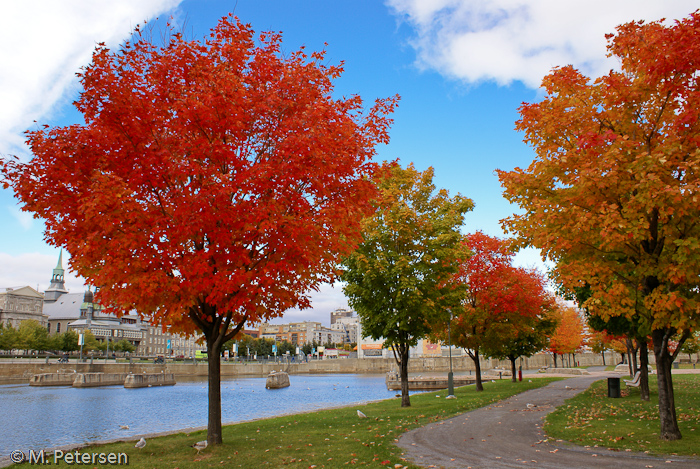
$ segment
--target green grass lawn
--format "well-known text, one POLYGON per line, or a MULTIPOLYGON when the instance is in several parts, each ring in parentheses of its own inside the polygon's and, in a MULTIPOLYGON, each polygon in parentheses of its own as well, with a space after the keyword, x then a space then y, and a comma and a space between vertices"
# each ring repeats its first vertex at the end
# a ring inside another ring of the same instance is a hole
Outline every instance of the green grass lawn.
POLYGON ((481 407, 527 390, 543 386, 560 378, 539 378, 516 383, 506 379, 484 383, 484 391, 478 394, 472 385, 455 389, 456 399, 446 401, 447 390, 411 395, 411 407, 401 409, 399 398, 355 406, 255 421, 226 426, 223 430, 223 446, 205 448, 199 455, 191 445, 206 438, 206 431, 147 439, 146 448, 136 449, 133 441, 86 448, 80 451, 92 453, 127 453, 130 468, 192 468, 215 467, 270 468, 339 468, 356 466, 387 467, 412 467, 402 460, 402 452, 394 443, 405 431, 481 407), (357 410, 364 412, 368 418, 358 418, 357 410))
POLYGON ((607 380, 597 381, 586 391, 570 399, 562 406, 547 416, 545 429, 550 439, 565 440, 579 445, 645 452, 653 454, 673 454, 695 456, 700 454, 700 375, 673 375, 675 401, 678 423, 683 439, 667 443, 659 439, 658 397, 656 375, 649 375, 651 402, 640 401, 640 392, 638 388, 626 388, 622 382, 621 398, 607 398, 607 380))

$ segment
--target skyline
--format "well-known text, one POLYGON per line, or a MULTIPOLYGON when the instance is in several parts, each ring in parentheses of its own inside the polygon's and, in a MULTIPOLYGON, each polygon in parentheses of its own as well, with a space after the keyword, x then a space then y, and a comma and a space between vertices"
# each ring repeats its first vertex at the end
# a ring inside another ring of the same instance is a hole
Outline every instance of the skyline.
MULTIPOLYGON (((689 15, 697 6, 685 0, 666 5, 653 1, 586 2, 520 1, 416 0, 305 2, 240 0, 236 2, 219 0, 125 0, 98 7, 86 0, 77 0, 64 4, 38 0, 0 6, 5 23, 0 31, 6 44, 18 44, 0 51, 0 104, 0 156, 16 155, 26 161, 31 156, 23 143, 22 131, 43 125, 62 126, 80 122, 80 117, 71 105, 79 91, 75 73, 88 64, 96 43, 105 42, 112 49, 128 38, 135 25, 168 17, 191 38, 203 39, 220 18, 231 11, 256 31, 282 31, 284 51, 291 52, 304 45, 308 53, 325 48, 329 64, 345 63, 345 73, 336 82, 336 95, 360 94, 368 107, 377 98, 402 95, 390 133, 392 142, 378 148, 377 161, 399 159, 403 166, 413 162, 418 170, 435 167, 435 186, 473 198, 476 208, 465 217, 464 232, 481 230, 490 235, 504 236, 498 221, 517 210, 504 200, 494 170, 527 166, 535 155, 514 129, 519 104, 540 100, 539 81, 552 67, 572 64, 593 78, 618 65, 605 57, 605 33, 613 33, 616 25, 635 20, 678 19, 689 15)), ((0 190, 0 288, 26 285, 46 289, 60 250, 43 242, 43 224, 20 210, 9 188, 0 190)), ((291 311, 275 322, 314 320, 328 324, 330 311, 348 306, 340 288, 325 288, 314 296, 313 310, 291 311)), ((543 267, 536 251, 530 250, 515 257, 517 265, 543 267)), ((68 255, 64 252, 67 288, 74 293, 84 290, 83 283, 68 270, 68 255)))

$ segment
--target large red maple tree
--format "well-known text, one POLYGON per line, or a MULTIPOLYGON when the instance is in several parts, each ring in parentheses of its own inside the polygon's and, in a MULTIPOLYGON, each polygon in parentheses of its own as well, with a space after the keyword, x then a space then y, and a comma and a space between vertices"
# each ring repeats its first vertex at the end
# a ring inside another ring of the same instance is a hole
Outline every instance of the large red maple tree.
POLYGON ((83 91, 75 104, 85 124, 29 131, 26 136, 34 157, 26 164, 15 158, 1 162, 4 186, 11 186, 25 209, 46 220, 46 240, 71 252, 71 268, 99 288, 99 301, 117 311, 135 309, 152 321, 175 330, 205 335, 209 358, 209 394, 208 443, 221 444, 220 352, 223 344, 237 334, 247 321, 253 323, 281 315, 289 307, 309 307, 309 292, 323 282, 335 279, 337 265, 361 240, 360 221, 369 214, 376 190, 371 181, 375 145, 388 142, 389 117, 399 97, 380 100, 366 113, 360 96, 333 98, 333 81, 342 73, 342 66, 325 65, 324 52, 282 54, 280 33, 262 33, 257 40, 251 28, 229 15, 223 18, 204 41, 187 40, 169 28, 166 42, 157 46, 137 27, 132 40, 114 52, 100 44, 80 76, 83 91))

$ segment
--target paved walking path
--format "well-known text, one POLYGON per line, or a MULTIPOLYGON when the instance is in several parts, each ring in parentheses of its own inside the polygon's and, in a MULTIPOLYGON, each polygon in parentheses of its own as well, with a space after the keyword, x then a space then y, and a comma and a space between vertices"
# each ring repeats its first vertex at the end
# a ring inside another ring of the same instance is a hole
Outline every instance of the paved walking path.
POLYGON ((403 434, 398 444, 405 452, 404 457, 421 466, 435 468, 601 468, 609 467, 622 468, 700 468, 700 459, 676 457, 658 458, 641 453, 613 452, 603 448, 587 448, 554 441, 544 442, 545 436, 542 430, 543 417, 572 396, 587 389, 594 381, 619 374, 594 373, 590 376, 577 377, 555 382, 545 387, 525 392, 487 407, 463 414, 457 417, 429 425, 403 434))

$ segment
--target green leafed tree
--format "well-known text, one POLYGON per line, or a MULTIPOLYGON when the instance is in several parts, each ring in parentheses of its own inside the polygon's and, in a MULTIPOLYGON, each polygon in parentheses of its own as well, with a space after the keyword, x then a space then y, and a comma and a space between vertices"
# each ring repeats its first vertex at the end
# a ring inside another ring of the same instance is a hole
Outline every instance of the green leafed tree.
POLYGON ((385 164, 377 183, 380 193, 376 214, 363 221, 363 241, 354 253, 344 261, 345 269, 341 279, 346 283, 344 290, 350 304, 360 317, 363 336, 384 340, 384 344, 392 350, 400 372, 402 392, 401 406, 411 406, 408 391, 408 371, 409 349, 429 333, 433 323, 446 323, 448 308, 459 303, 459 288, 454 288, 452 280, 457 270, 457 259, 461 258, 463 250, 460 231, 464 215, 473 208, 472 200, 457 194, 451 198, 446 190, 437 191, 433 181, 433 168, 420 172, 411 164, 405 170, 396 164, 385 164))
POLYGON ((10 326, 4 323, 0 323, 0 350, 4 350, 8 351, 16 348, 17 338, 17 330, 10 326))
POLYGON ((693 359, 692 355, 695 354, 697 355, 700 351, 700 334, 696 331, 692 336, 687 339, 680 349, 681 353, 688 354, 689 360, 693 363, 693 359))
POLYGON ((72 330, 68 330, 60 335, 60 344, 59 349, 65 352, 71 352, 79 350, 81 348, 78 344, 78 334, 72 330))
POLYGON ((546 348, 551 335, 557 327, 557 320, 548 309, 543 309, 541 313, 534 317, 523 316, 511 318, 505 323, 495 329, 495 336, 502 339, 487 341, 484 350, 485 355, 500 359, 508 359, 511 363, 512 381, 516 383, 516 360, 521 357, 529 357, 546 348))
POLYGON ((16 348, 27 350, 32 350, 41 351, 48 350, 50 346, 49 334, 46 328, 41 326, 36 320, 26 320, 21 322, 18 330, 16 348))

